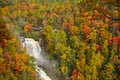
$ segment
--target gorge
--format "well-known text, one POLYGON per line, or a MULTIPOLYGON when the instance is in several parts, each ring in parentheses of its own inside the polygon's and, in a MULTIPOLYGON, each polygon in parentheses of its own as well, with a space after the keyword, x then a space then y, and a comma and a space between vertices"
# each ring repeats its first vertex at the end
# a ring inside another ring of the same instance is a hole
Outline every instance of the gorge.
POLYGON ((55 78, 55 73, 53 73, 53 67, 50 62, 48 58, 45 56, 45 52, 40 48, 42 47, 40 47, 38 42, 31 38, 21 38, 23 48, 26 48, 27 53, 32 57, 34 57, 35 58, 34 65, 36 73, 39 78, 43 80, 52 80, 53 77, 54 80, 58 80, 56 76, 55 78), (52 76, 50 72, 52 71, 52 76), (51 75, 52 78, 49 77, 51 75), (47 71, 47 75, 46 73, 47 71), (49 73, 49 76, 48 75, 49 73))

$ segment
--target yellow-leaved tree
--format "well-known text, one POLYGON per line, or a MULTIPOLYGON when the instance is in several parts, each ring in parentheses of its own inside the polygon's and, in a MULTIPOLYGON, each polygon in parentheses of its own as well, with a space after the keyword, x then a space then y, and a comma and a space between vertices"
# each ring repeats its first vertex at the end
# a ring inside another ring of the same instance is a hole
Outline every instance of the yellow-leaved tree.
MULTIPOLYGON (((33 67, 33 63, 32 65, 30 58, 31 59, 25 52, 26 51, 22 51, 20 48, 20 45, 17 39, 11 34, 9 32, 8 28, 6 27, 6 23, 4 21, 2 17, 2 14, 0 14, 0 79, 3 80, 36 80, 35 72, 33 67)), ((1 8, 0 10, 1 12, 1 8)))

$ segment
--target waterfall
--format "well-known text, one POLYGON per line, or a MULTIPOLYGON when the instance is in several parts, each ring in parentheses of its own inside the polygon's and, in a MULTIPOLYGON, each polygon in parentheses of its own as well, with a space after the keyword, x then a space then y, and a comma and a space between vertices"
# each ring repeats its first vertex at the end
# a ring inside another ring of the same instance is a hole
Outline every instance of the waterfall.
POLYGON ((23 47, 26 47, 27 53, 31 56, 35 58, 37 60, 33 63, 35 63, 35 70, 38 75, 40 79, 45 80, 52 80, 43 70, 42 68, 38 67, 38 65, 44 66, 49 63, 47 59, 47 58, 44 57, 41 53, 41 48, 38 43, 38 42, 31 38, 21 38, 23 47))
POLYGON ((37 41, 32 40, 34 39, 29 38, 25 38, 24 46, 26 47, 27 51, 27 53, 31 56, 32 56, 36 59, 38 60, 40 55, 41 49, 37 41))

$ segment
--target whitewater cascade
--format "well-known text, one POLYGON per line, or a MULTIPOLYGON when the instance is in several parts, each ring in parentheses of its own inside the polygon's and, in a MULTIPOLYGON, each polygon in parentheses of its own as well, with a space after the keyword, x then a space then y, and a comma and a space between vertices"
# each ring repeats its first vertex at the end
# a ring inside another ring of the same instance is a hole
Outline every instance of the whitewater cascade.
POLYGON ((26 47, 27 53, 31 56, 35 58, 37 60, 33 63, 35 63, 35 70, 40 79, 45 80, 53 80, 48 76, 47 75, 43 70, 42 68, 38 67, 38 65, 42 65, 43 66, 48 63, 48 62, 44 56, 42 55, 41 54, 41 48, 38 43, 38 42, 31 38, 22 38, 21 41, 22 39, 22 43, 23 47, 26 47))

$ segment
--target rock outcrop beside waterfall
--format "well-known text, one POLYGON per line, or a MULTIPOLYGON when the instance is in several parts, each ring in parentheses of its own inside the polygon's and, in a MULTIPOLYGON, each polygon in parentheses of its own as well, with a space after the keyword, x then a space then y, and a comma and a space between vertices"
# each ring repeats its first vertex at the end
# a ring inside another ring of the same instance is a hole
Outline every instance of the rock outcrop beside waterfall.
POLYGON ((55 67, 56 63, 55 61, 51 61, 48 59, 46 54, 45 53, 44 49, 42 47, 41 52, 41 54, 45 57, 47 58, 48 62, 45 66, 41 65, 37 65, 42 68, 52 80, 61 80, 59 76, 56 74, 58 74, 56 70, 55 69, 56 65, 55 67))

